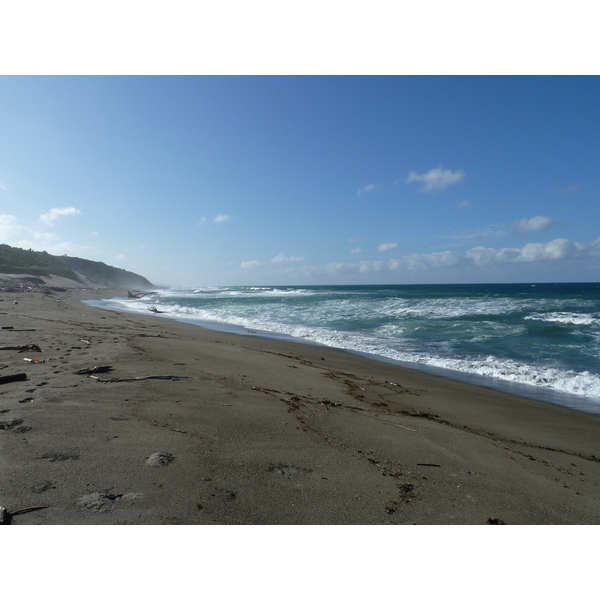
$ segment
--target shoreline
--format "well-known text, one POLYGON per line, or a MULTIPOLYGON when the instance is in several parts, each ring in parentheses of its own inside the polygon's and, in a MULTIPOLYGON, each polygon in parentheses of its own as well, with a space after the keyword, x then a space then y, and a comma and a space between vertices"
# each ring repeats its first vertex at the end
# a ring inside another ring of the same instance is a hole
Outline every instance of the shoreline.
POLYGON ((2 345, 38 344, 43 353, 2 350, 0 376, 24 371, 28 379, 0 385, 0 504, 12 512, 36 505, 48 507, 13 517, 13 524, 483 524, 497 518, 508 524, 600 524, 600 417, 562 407, 440 377, 328 347, 216 331, 156 316, 102 309, 84 303, 122 290, 73 290, 69 296, 37 288, 26 292, 2 293, 0 307, 2 327, 2 345), (105 383, 75 371, 109 364, 113 370, 95 375, 105 383))
MULTIPOLYGON (((257 337, 261 339, 279 340, 283 342, 302 344, 334 349, 367 359, 399 366, 434 376, 509 394, 590 414, 600 415, 600 401, 594 398, 556 390, 551 388, 538 386, 482 375, 430 365, 424 363, 401 361, 381 355, 368 353, 341 347, 329 346, 312 340, 294 337, 287 334, 256 330, 250 330, 240 325, 163 316, 163 318, 211 330, 243 336, 257 337)), ((137 311, 111 305, 111 301, 119 297, 114 297, 109 299, 81 301, 101 309, 137 315, 142 314, 137 311)))

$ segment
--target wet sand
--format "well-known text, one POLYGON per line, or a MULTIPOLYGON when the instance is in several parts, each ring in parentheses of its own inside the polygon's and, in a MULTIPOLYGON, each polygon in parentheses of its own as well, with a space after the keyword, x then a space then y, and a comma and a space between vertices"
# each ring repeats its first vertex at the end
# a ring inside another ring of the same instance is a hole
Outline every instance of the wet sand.
POLYGON ((127 292, 114 290, 74 290, 69 293, 35 287, 29 291, 0 293, 0 347, 0 373, 0 377, 23 373, 27 379, 0 384, 0 504, 8 509, 13 525, 40 524, 485 524, 489 519, 511 524, 600 524, 600 417, 441 378, 332 349, 214 331, 152 315, 119 313, 87 306, 79 300, 109 298, 127 292), (105 372, 76 373, 99 366, 113 367, 105 372), (16 348, 36 343, 41 352, 16 348))

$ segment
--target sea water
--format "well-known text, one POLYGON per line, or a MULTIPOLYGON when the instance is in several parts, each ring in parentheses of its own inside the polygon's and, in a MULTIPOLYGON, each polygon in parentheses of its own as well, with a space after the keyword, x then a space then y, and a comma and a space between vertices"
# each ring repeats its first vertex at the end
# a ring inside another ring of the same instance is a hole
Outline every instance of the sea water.
POLYGON ((525 396, 556 403, 600 415, 600 283, 552 284, 423 285, 199 287, 161 289, 154 295, 141 298, 113 298, 104 306, 147 314, 150 305, 165 313, 161 316, 252 335, 288 336, 297 340, 346 350, 525 396))

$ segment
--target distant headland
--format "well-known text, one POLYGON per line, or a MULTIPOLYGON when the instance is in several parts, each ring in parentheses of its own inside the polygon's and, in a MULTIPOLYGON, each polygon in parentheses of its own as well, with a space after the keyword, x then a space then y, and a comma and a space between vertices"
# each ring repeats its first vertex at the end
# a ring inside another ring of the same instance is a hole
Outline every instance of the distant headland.
POLYGON ((10 246, 6 244, 0 244, 0 281, 16 284, 41 285, 55 285, 67 287, 117 287, 122 288, 129 287, 145 289, 156 287, 149 280, 135 273, 100 262, 74 257, 64 256, 55 256, 43 251, 26 250, 10 246))

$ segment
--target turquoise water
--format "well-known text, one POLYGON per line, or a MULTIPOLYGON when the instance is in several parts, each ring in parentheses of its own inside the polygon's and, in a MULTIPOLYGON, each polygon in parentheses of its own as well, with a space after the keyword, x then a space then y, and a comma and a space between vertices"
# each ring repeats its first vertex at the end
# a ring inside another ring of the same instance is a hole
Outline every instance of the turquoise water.
POLYGON ((600 414, 600 283, 569 284, 535 284, 444 285, 201 287, 163 289, 157 295, 139 299, 112 299, 109 304, 114 308, 148 314, 148 305, 154 305, 169 317, 215 327, 232 326, 264 335, 286 335, 300 340, 372 355, 380 359, 398 361, 409 366, 437 372, 441 374, 600 414))

